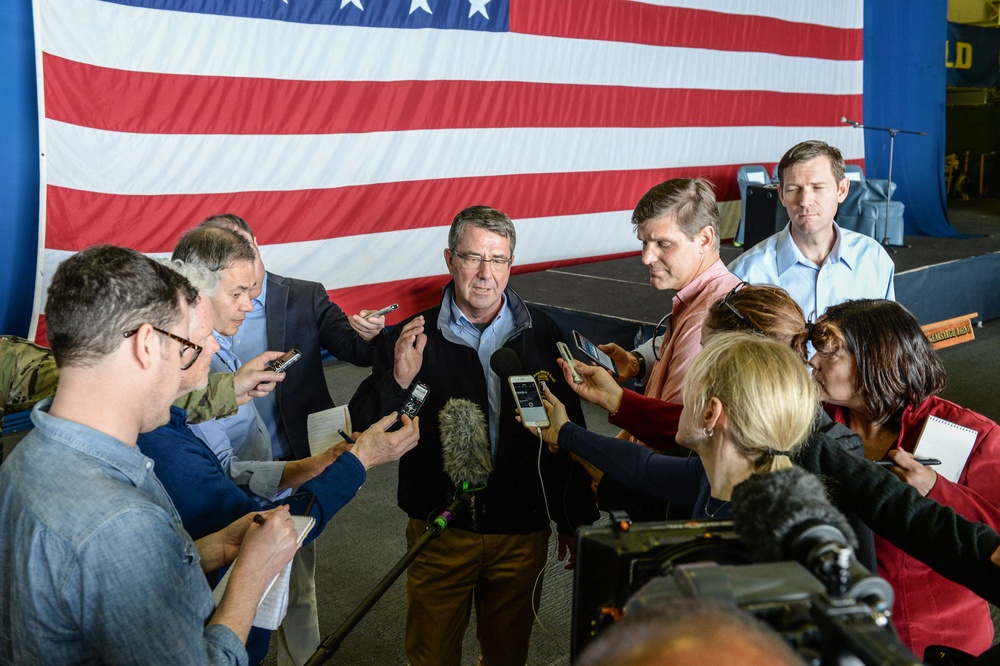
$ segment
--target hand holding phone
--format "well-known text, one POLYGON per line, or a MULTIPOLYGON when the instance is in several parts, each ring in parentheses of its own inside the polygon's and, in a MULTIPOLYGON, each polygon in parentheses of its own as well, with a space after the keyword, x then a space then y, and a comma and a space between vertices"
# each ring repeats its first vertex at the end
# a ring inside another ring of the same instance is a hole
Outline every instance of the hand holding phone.
POLYGON ((373 317, 378 317, 383 316, 399 308, 399 304, 392 304, 388 306, 373 312, 371 312, 363 316, 367 319, 373 317))
POLYGON ((526 427, 546 428, 550 425, 538 386, 533 376, 529 375, 511 375, 508 381, 514 395, 517 411, 521 419, 521 423, 526 427))
POLYGON ((575 368, 575 360, 567 344, 561 341, 557 341, 557 347, 563 360, 567 363, 571 372, 575 384, 582 384, 584 380, 583 379, 575 368))
POLYGON ((301 358, 301 352, 297 349, 291 349, 279 358, 269 362, 266 364, 266 368, 277 373, 285 372, 287 369, 301 358))
POLYGON ((613 377, 617 378, 619 374, 614 362, 609 356, 577 331, 573 330, 572 332, 574 340, 579 350, 609 372, 613 377))

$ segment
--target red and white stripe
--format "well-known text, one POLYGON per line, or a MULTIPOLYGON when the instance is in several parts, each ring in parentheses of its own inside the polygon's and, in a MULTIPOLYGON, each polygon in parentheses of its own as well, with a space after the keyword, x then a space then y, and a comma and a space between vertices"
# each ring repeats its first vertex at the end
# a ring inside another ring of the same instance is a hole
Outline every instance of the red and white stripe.
POLYGON ((450 219, 463 207, 481 202, 506 211, 517 223, 516 268, 533 269, 638 251, 629 220, 632 205, 647 188, 670 177, 700 175, 715 181, 721 201, 738 200, 734 173, 741 164, 773 163, 795 142, 814 137, 839 146, 850 161, 863 159, 863 134, 839 122, 841 116, 862 117, 862 0, 830 3, 715 1, 511 0, 510 33, 341 27, 149 10, 87 0, 36 0, 36 46, 39 53, 43 198, 36 314, 43 311, 44 291, 59 260, 95 242, 113 242, 154 254, 169 253, 180 234, 211 213, 238 212, 255 228, 269 270, 322 282, 348 312, 393 301, 404 303, 395 320, 436 300, 445 275, 442 255, 450 219))

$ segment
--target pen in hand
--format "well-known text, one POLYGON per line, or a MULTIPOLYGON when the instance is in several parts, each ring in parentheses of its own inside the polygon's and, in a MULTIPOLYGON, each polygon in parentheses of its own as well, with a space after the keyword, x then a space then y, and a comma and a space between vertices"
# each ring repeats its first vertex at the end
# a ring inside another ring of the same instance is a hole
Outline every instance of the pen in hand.
POLYGON ((341 428, 338 432, 346 442, 350 444, 354 444, 355 440, 351 437, 344 431, 341 428))
POLYGON ((253 516, 253 522, 259 525, 263 525, 266 521, 266 518, 261 514, 258 513, 253 516))

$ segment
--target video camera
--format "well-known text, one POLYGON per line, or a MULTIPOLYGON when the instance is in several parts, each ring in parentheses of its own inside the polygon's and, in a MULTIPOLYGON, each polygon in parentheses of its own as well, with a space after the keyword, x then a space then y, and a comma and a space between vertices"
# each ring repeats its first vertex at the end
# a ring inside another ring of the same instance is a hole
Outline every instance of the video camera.
POLYGON ((795 534, 793 560, 756 563, 734 530, 733 521, 630 523, 617 521, 611 526, 582 528, 578 531, 570 657, 574 662, 586 645, 625 613, 657 602, 682 597, 706 598, 730 603, 748 612, 774 629, 809 664, 920 664, 919 660, 900 643, 889 621, 894 595, 888 583, 857 564, 839 529, 814 522, 800 525, 795 534))

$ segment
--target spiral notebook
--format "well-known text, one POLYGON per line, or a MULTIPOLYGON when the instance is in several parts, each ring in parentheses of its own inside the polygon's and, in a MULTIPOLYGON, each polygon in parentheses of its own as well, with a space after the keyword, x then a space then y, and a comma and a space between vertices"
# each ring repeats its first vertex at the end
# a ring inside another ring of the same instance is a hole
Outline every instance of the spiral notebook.
POLYGON ((941 459, 941 465, 935 468, 938 474, 953 482, 957 482, 964 468, 978 436, 977 431, 934 416, 929 416, 913 451, 914 455, 941 459))
MULTIPOLYGON (((272 579, 266 588, 258 605, 257 613, 252 624, 257 627, 273 630, 277 629, 286 614, 289 597, 290 574, 292 562, 289 562, 284 569, 272 579)), ((297 542, 299 548, 315 524, 315 519, 310 516, 291 515, 297 532, 297 542)), ((233 567, 231 565, 213 592, 214 599, 217 606, 220 602, 227 587, 233 567)))

